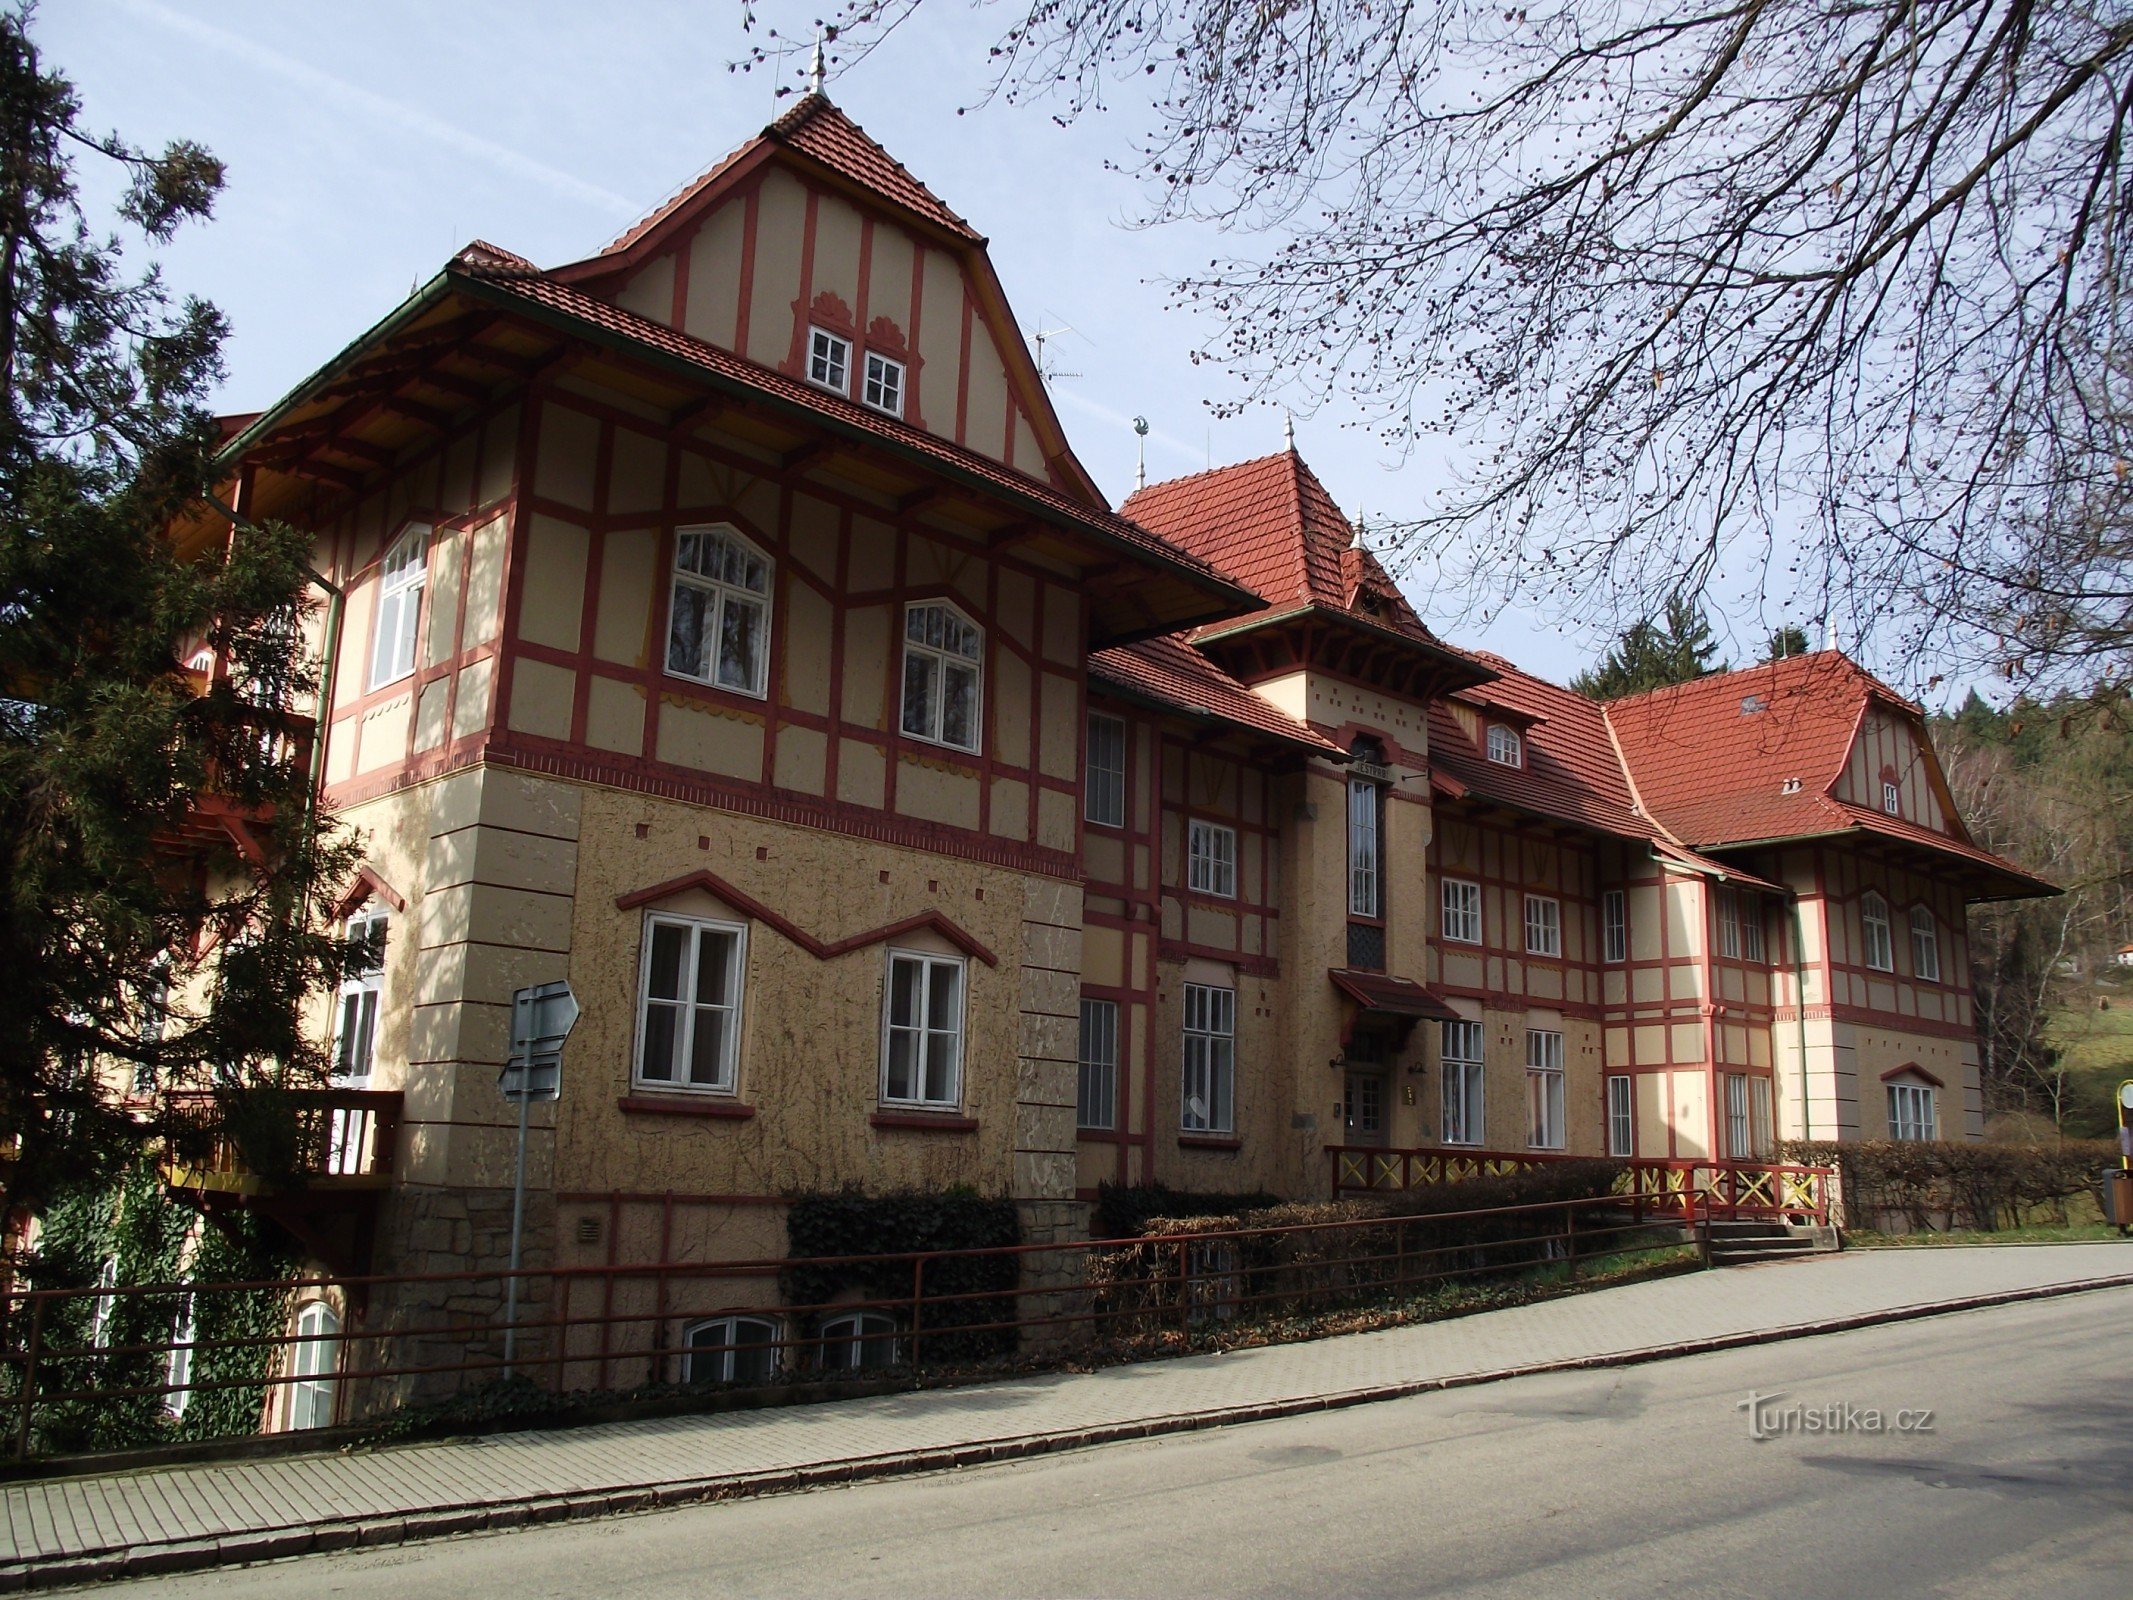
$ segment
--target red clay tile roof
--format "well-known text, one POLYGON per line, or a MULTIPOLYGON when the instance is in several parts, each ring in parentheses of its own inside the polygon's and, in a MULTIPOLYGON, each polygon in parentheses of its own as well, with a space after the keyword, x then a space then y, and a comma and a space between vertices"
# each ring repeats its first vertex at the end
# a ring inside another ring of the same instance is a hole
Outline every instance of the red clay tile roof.
POLYGON ((683 209, 765 141, 778 143, 818 162, 878 196, 974 243, 983 238, 824 96, 810 92, 755 137, 721 159, 601 250, 602 257, 624 253, 669 217, 683 209))
POLYGON ((1133 695, 1193 714, 1212 717, 1245 730, 1319 753, 1341 756, 1340 747, 1283 713, 1173 635, 1100 650, 1087 659, 1093 684, 1109 684, 1133 695))
POLYGON ((1356 609, 1359 597, 1370 597, 1362 612, 1394 631, 1437 644, 1372 553, 1354 547, 1354 531, 1322 484, 1292 448, 1273 455, 1141 488, 1120 510, 1230 574, 1280 607, 1298 602, 1341 611, 1356 609))
POLYGON ((1328 975, 1334 987, 1364 1010, 1414 1018, 1424 1017, 1447 1021, 1459 1021, 1459 1014, 1427 987, 1412 979, 1385 974, 1347 969, 1331 969, 1328 975))
POLYGON ((1604 708, 1644 806, 1680 839, 1699 847, 1826 833, 1844 825, 1828 796, 1844 765, 1870 698, 1879 695, 1899 709, 1914 709, 1838 652, 1816 652, 1611 702, 1604 708))
POLYGON ((586 326, 694 366, 767 397, 809 410, 908 450, 915 450, 980 481, 1041 505, 1115 545, 1121 543, 1233 595, 1235 611, 1255 610, 1255 598, 1205 561, 1118 514, 1091 507, 1039 479, 896 418, 888 416, 558 282, 508 253, 482 244, 465 248, 446 268, 451 275, 482 284, 586 326))

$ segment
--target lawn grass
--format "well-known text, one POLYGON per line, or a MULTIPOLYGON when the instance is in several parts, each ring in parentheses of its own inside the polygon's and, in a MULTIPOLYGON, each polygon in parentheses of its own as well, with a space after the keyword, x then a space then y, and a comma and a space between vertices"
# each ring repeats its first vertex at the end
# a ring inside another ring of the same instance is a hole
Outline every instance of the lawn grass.
POLYGON ((2113 1100, 2119 1082, 2133 1077, 2133 980, 2114 972, 2101 976, 2072 996, 2069 1004, 2057 1010, 2046 1030, 2047 1041, 2059 1050, 2069 1076, 2064 1130, 2069 1137, 2114 1138, 2117 1120, 2113 1100))
POLYGON ((2098 1221, 2059 1226, 2038 1224, 1991 1232, 1973 1229, 1898 1233, 1845 1229, 1844 1236, 1845 1248, 1923 1248, 1964 1245, 2104 1241, 2121 1239, 2120 1230, 2107 1223, 2098 1221))

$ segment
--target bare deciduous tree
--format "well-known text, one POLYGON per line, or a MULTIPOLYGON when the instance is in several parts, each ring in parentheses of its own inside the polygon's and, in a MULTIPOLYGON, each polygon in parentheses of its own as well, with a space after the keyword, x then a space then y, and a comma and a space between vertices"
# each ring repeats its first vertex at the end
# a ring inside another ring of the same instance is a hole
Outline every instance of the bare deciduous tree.
MULTIPOLYGON (((1676 0, 974 0, 1000 7, 999 91, 1077 115, 1134 80, 1153 113, 1140 153, 1151 219, 1210 218, 1252 244, 1178 286, 1223 327, 1207 349, 1242 378, 1235 403, 1300 391, 1360 398, 1397 444, 1449 429, 1474 471, 1405 534, 1408 548, 1532 605, 1606 585, 1634 615, 1728 567, 1762 564, 1765 587, 1870 617, 1899 604, 1923 641, 1954 623, 1980 658, 2021 678, 2128 675, 2133 582, 2124 504, 2125 264, 2133 223, 2123 145, 2133 101, 2133 6, 2122 0, 1676 0)), ((848 61, 908 18, 923 0, 848 0, 829 31, 848 61)))

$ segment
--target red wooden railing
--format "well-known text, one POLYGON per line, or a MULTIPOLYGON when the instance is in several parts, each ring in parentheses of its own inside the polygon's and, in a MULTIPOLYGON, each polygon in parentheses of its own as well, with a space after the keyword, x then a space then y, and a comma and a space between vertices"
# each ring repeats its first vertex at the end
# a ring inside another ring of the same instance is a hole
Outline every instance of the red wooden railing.
MULTIPOLYGON (((1788 1220, 1826 1224, 1830 1219, 1831 1174, 1828 1169, 1753 1160, 1627 1158, 1614 1191, 1640 1215, 1788 1220)), ((1327 1146, 1334 1197, 1393 1193, 1480 1178, 1526 1172, 1579 1157, 1565 1153, 1445 1147, 1401 1149, 1360 1146, 1327 1146)))

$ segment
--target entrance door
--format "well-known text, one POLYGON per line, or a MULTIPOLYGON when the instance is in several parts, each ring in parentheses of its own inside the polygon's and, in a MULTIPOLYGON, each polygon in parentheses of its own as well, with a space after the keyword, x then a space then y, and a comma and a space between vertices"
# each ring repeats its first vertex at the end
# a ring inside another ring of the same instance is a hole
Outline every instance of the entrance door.
POLYGON ((1351 1070, 1346 1073, 1344 1098, 1345 1120, 1345 1142, 1350 1145, 1381 1146, 1386 1143, 1386 1077, 1382 1072, 1351 1070))

